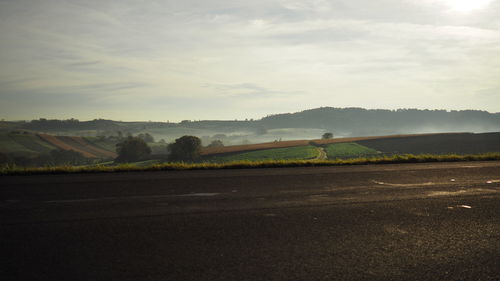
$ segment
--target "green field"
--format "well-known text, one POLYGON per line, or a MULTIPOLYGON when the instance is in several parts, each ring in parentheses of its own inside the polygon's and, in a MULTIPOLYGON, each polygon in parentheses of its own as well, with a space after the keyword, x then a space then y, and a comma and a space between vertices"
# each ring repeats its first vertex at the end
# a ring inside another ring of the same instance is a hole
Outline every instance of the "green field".
POLYGON ((364 156, 377 154, 376 150, 363 146, 356 143, 338 143, 336 144, 331 144, 326 146, 325 149, 328 159, 345 158, 351 158, 360 157, 364 156))
POLYGON ((11 153, 19 155, 24 155, 26 156, 38 154, 34 146, 39 146, 39 142, 43 142, 35 136, 31 135, 21 135, 6 133, 2 133, 4 134, 0 134, 0 153, 11 153))
POLYGON ((247 161, 255 161, 278 160, 305 160, 314 159, 319 156, 319 152, 317 148, 313 146, 298 146, 300 147, 280 148, 263 150, 247 152, 232 154, 208 157, 204 160, 211 162, 221 163, 224 162, 247 161))
POLYGON ((30 134, 11 134, 10 136, 12 140, 13 140, 17 143, 35 152, 40 153, 47 153, 55 149, 55 147, 49 144, 38 137, 38 136, 30 134))

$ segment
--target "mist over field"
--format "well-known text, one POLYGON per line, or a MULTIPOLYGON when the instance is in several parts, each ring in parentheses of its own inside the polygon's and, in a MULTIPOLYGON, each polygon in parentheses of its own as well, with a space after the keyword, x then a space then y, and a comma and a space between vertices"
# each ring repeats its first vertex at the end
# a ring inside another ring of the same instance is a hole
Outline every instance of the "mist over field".
POLYGON ((484 111, 471 111, 421 110, 411 109, 389 110, 370 110, 359 108, 339 108, 323 107, 299 112, 269 115, 260 119, 252 120, 185 120, 181 122, 126 122, 98 119, 91 121, 80 121, 75 119, 65 120, 54 120, 42 119, 25 122, 3 122, 3 130, 26 130, 36 132, 45 132, 58 135, 95 136, 113 136, 119 133, 123 135, 151 134, 155 139, 170 142, 184 135, 191 135, 199 137, 205 145, 216 139, 221 141, 226 145, 234 145, 284 140, 318 139, 326 132, 331 132, 335 138, 344 137, 375 136, 405 134, 466 132, 479 133, 500 131, 500 114, 495 114, 484 111))

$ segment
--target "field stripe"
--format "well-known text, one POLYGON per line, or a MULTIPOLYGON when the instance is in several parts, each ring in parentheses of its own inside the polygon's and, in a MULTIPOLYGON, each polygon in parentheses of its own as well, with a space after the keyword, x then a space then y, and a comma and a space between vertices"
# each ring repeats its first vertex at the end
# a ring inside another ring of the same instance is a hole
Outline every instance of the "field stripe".
POLYGON ((72 137, 66 137, 69 138, 76 143, 89 152, 92 153, 97 156, 104 157, 114 158, 117 157, 117 154, 113 152, 96 147, 90 143, 85 140, 84 138, 75 136, 70 136, 72 137))
POLYGON ((98 155, 94 153, 86 147, 83 146, 79 143, 75 141, 73 136, 56 136, 58 139, 62 141, 68 145, 76 148, 80 150, 95 156, 91 158, 99 158, 99 156, 98 155))
POLYGON ((34 135, 27 135, 13 134, 15 135, 11 135, 11 138, 18 143, 38 153, 47 153, 53 149, 54 149, 54 146, 50 145, 46 142, 41 140, 38 136, 34 135))
POLYGON ((72 150, 83 154, 84 157, 91 158, 98 158, 97 156, 93 154, 68 144, 55 136, 50 135, 46 134, 38 134, 38 136, 42 139, 62 150, 72 150))
POLYGON ((117 157, 117 153, 98 147, 90 142, 86 139, 81 137, 76 137, 78 142, 83 143, 81 144, 89 147, 89 148, 98 153, 102 155, 102 156, 114 158, 117 157))

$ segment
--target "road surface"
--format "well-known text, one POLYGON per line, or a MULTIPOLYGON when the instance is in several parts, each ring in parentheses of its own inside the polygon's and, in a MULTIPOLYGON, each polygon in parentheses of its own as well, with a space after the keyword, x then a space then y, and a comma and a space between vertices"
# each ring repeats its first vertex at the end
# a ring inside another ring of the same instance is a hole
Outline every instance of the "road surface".
POLYGON ((12 176, 0 176, 0 280, 415 280, 500 280, 500 161, 445 163, 233 170, 144 172, 136 173, 12 176))

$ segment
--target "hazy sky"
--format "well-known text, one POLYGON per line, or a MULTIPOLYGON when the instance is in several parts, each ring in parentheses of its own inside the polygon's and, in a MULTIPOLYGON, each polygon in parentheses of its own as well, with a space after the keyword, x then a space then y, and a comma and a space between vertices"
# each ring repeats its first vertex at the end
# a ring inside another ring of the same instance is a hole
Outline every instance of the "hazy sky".
POLYGON ((0 118, 11 119, 59 118, 135 120, 230 119, 259 118, 271 113, 292 112, 321 106, 383 108, 479 109, 500 113, 500 0, 260 0, 161 0, 156 1, 122 0, 0 0, 0 118))

